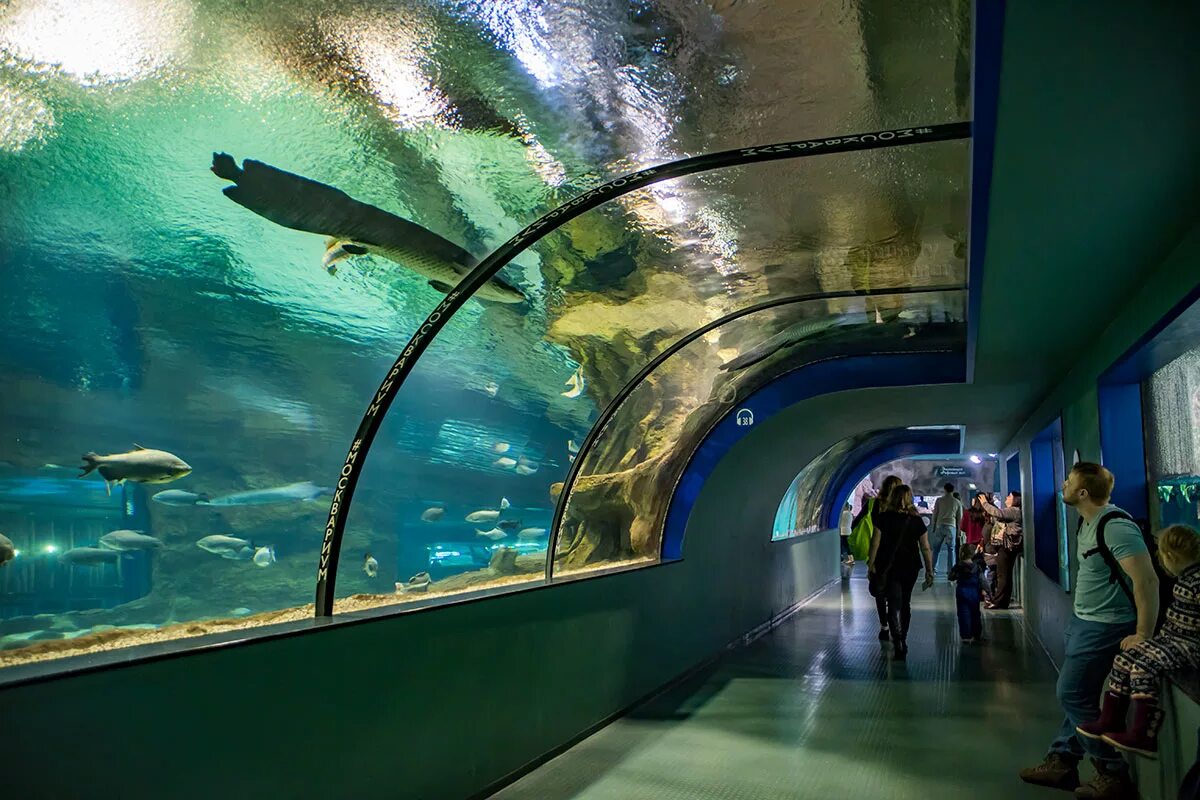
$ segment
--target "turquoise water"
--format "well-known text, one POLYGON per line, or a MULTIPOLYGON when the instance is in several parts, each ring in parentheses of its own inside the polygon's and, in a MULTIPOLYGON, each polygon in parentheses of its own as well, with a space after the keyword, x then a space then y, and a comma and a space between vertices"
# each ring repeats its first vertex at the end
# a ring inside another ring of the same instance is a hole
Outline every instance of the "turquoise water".
MULTIPOLYGON (((698 152, 838 132, 956 120, 966 116, 966 9, 923 2, 897 15, 884 3, 841 4, 835 13, 768 16, 744 4, 447 2, 233 3, 209 0, 19 0, 0 9, 0 321, 0 529, 20 552, 0 573, 0 647, 16 648, 119 626, 151 626, 256 615, 310 604, 328 495, 363 410, 396 353, 442 296, 419 271, 376 254, 347 259, 333 275, 322 268, 326 232, 291 230, 229 200, 210 168, 215 151, 263 162, 325 184, 445 238, 477 259, 559 203, 613 175, 698 152), (76 476, 84 453, 124 454, 138 444, 185 460, 191 472, 162 485, 76 476), (159 542, 149 549, 111 550, 100 539, 116 530, 137 530, 159 542), (195 494, 196 504, 152 499, 166 490, 195 494), (233 537, 246 545, 214 552, 210 536, 233 537)), ((634 194, 578 219, 519 257, 501 276, 528 299, 516 305, 471 300, 422 359, 379 434, 351 517, 339 570, 338 595, 372 594, 396 601, 541 575, 555 499, 552 492, 599 411, 649 358, 695 326, 772 295, 963 283, 967 148, 964 142, 695 175, 634 194), (500 511, 494 520, 467 522, 477 512, 500 511)), ((764 323, 706 337, 626 406, 584 473, 621 474, 692 442, 708 416, 768 373, 730 376, 717 368, 775 332, 764 323)), ((662 501, 615 491, 625 508, 580 503, 604 528, 573 529, 572 569, 654 557, 662 501)), ((838 316, 912 336, 924 325, 962 323, 961 298, 813 303, 805 317, 838 316)), ((303 196, 273 197, 278 209, 305 208, 303 196)))

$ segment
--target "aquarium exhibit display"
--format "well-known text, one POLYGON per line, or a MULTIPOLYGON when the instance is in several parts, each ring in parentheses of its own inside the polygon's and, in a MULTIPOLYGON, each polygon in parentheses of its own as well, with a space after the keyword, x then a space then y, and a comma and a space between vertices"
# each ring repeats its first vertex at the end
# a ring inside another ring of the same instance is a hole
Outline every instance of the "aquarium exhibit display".
MULTIPOLYGON (((835 356, 964 350, 969 144, 961 132, 942 141, 903 140, 969 117, 969 3, 746 3, 679 0, 576 4, 511 0, 301 0, 285 3, 202 0, 14 0, 0 7, 0 249, 6 289, 1 296, 0 667, 281 625, 314 617, 314 585, 347 451, 394 360, 479 262, 534 222, 540 233, 449 317, 405 375, 368 451, 337 547, 334 614, 424 608, 464 598, 657 563, 667 507, 693 452, 730 407, 785 373, 835 356), (803 157, 698 171, 627 191, 559 225, 559 212, 609 180, 696 155, 813 139, 803 157), (720 321, 711 331, 670 352, 693 330, 720 321), (654 358, 671 354, 633 385, 654 358)), ((804 521, 824 515, 805 500, 804 521)))
POLYGON ((1196 527, 1200 522, 1200 348, 1185 353, 1153 373, 1143 385, 1143 396, 1146 439, 1146 456, 1158 514, 1157 527, 1180 524, 1196 527))

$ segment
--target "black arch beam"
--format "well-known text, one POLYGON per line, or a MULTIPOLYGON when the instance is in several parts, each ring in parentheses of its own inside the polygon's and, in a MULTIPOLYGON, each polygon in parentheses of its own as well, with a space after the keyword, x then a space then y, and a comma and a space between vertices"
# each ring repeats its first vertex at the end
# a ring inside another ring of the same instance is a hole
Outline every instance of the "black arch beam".
POLYGON ((318 616, 332 616, 340 548, 354 493, 366 456, 391 403, 427 346, 463 304, 497 272, 534 243, 568 221, 616 197, 662 181, 726 167, 817 155, 861 151, 968 138, 972 129, 969 121, 928 126, 891 129, 736 149, 687 158, 646 169, 612 180, 562 205, 538 219, 484 259, 450 291, 411 338, 373 396, 354 437, 336 483, 319 556, 314 613, 318 616))

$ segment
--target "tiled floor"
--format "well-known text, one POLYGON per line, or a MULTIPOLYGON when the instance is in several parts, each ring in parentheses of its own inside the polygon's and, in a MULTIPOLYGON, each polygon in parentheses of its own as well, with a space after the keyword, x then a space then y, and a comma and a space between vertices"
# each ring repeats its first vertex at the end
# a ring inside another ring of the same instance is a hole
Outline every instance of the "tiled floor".
POLYGON ((845 798, 910 800, 1071 797, 1066 793, 1026 786, 1014 776, 1018 768, 1039 762, 1061 718, 1054 697, 1055 673, 1048 659, 1023 632, 1019 618, 1010 611, 985 616, 987 643, 967 647, 958 642, 952 586, 942 579, 930 592, 916 592, 908 663, 890 661, 890 646, 877 641, 878 625, 865 580, 858 578, 829 588, 769 636, 733 654, 705 674, 638 709, 494 796, 503 800, 585 798, 589 800, 707 800, 845 798))

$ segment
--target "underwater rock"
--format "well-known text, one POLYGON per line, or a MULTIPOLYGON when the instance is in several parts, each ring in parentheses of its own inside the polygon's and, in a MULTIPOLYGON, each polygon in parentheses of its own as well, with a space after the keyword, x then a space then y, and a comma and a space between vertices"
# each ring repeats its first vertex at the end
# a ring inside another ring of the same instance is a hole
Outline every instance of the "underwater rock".
POLYGON ((56 640, 65 638, 63 633, 61 631, 47 630, 39 631, 27 637, 28 641, 56 640))
POLYGON ((507 575, 515 574, 518 572, 516 563, 518 554, 516 549, 508 547, 501 547, 494 551, 489 563, 488 569, 496 574, 507 575))
POLYGON ((431 577, 428 572, 421 572, 412 577, 405 583, 396 582, 396 589, 397 593, 423 593, 427 591, 432 582, 431 577))
POLYGON ((69 632, 77 631, 79 629, 77 625, 72 619, 65 617, 55 619, 50 626, 50 630, 69 632))

